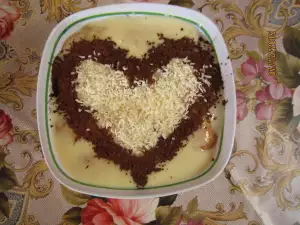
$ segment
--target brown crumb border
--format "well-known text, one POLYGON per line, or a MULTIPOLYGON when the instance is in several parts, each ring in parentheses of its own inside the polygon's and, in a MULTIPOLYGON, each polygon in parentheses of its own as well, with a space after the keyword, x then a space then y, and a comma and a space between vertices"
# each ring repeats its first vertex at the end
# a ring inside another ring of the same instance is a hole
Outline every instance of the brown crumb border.
POLYGON ((201 49, 199 42, 207 42, 200 38, 198 44, 191 39, 187 38, 176 40, 164 38, 160 33, 159 37, 164 40, 160 45, 151 47, 142 59, 131 57, 127 58, 128 51, 120 48, 112 41, 108 39, 106 40, 95 39, 92 41, 81 40, 80 42, 74 43, 68 53, 63 56, 57 56, 54 60, 52 67, 52 94, 57 104, 57 111, 63 114, 68 124, 75 133, 78 139, 82 138, 93 143, 96 157, 110 160, 120 167, 121 170, 129 171, 135 182, 140 189, 147 184, 148 175, 153 172, 162 170, 164 163, 171 160, 176 156, 179 149, 184 146, 184 141, 195 131, 200 128, 202 122, 206 119, 209 108, 215 105, 219 97, 219 92, 223 87, 223 83, 219 65, 214 63, 213 48, 210 46, 208 50, 201 49), (76 81, 77 75, 73 75, 76 67, 83 60, 82 56, 103 64, 109 64, 114 69, 122 70, 132 86, 135 79, 141 79, 145 80, 150 84, 153 82, 152 77, 153 73, 158 69, 168 64, 171 59, 176 58, 187 58, 194 64, 194 68, 200 73, 195 75, 199 79, 203 65, 212 65, 207 68, 206 73, 212 76, 210 87, 206 86, 206 92, 204 95, 206 102, 199 98, 190 106, 188 114, 188 119, 182 120, 178 126, 170 136, 166 139, 160 138, 156 146, 142 156, 138 157, 130 154, 127 150, 114 142, 111 133, 106 129, 99 128, 91 113, 84 111, 79 112, 78 109, 82 107, 75 100, 77 97, 74 81, 76 81), (87 133, 86 128, 90 129, 87 133))

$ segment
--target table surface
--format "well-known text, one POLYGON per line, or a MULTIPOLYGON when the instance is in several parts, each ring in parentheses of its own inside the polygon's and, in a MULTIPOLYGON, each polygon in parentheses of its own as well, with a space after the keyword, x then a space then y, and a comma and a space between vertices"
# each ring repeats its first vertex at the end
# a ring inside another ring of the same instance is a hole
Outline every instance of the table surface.
POLYGON ((209 0, 153 0, 160 3, 179 5, 201 11, 215 22, 222 32, 230 53, 235 73, 237 92, 237 116, 238 122, 234 149, 229 163, 224 172, 214 182, 190 192, 158 199, 140 200, 119 200, 99 198, 74 192, 60 185, 49 172, 43 158, 37 130, 36 115, 36 84, 40 59, 44 44, 52 28, 65 17, 75 12, 98 5, 110 4, 121 2, 117 0, 42 0, 38 1, 22 0, 0 0, 0 191, 0 224, 50 224, 68 224, 135 225, 139 224, 158 225, 175 225, 179 224, 198 225, 218 225, 223 224, 244 225, 273 224, 300 225, 300 72, 300 0, 249 0, 241 1, 209 0))

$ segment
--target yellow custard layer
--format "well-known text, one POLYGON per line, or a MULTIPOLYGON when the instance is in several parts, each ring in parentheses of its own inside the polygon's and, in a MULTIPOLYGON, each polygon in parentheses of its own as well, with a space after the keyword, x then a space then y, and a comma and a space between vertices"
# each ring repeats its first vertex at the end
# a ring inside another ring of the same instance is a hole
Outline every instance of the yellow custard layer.
POLYGON ((188 37, 197 40, 200 34, 194 26, 178 19, 155 16, 136 16, 132 17, 128 16, 129 17, 115 17, 96 22, 90 23, 84 26, 80 31, 75 33, 68 38, 63 45, 63 49, 69 49, 74 41, 80 41, 82 38, 90 41, 95 38, 103 39, 110 38, 121 48, 129 50, 129 56, 142 57, 152 45, 147 44, 152 41, 156 44, 163 42, 159 38, 158 34, 163 34, 166 38, 179 39, 183 37, 188 37))
MULTIPOLYGON (((161 33, 168 38, 178 39, 185 36, 196 40, 200 35, 197 29, 192 25, 178 19, 152 16, 144 17, 141 16, 137 17, 117 17, 89 24, 84 27, 78 32, 69 37, 65 43, 63 49, 65 50, 70 48, 72 42, 84 38, 90 41, 95 37, 104 39, 109 37, 121 47, 129 50, 129 55, 141 57, 150 47, 147 41, 154 42, 155 44, 160 43, 157 33, 161 33)), ((129 172, 122 171, 113 163, 103 159, 96 158, 91 144, 84 140, 75 141, 75 136, 72 130, 68 126, 60 114, 51 114, 52 134, 52 138, 55 154, 61 166, 69 176, 79 181, 90 184, 108 187, 123 188, 135 188, 136 186, 131 177, 129 172)), ((148 182, 146 187, 165 185, 183 181, 200 175, 211 163, 217 152, 214 149, 202 151, 200 146, 205 143, 205 131, 201 129, 196 132, 189 138, 186 146, 180 150, 175 158, 166 164, 163 171, 153 173, 148 176, 148 182)), ((215 115, 217 119, 212 121, 212 126, 219 137, 223 122, 224 107, 220 102, 216 108, 211 109, 211 113, 215 115)))
MULTIPOLYGON (((130 175, 127 171, 122 171, 113 163, 103 159, 98 159, 94 157, 95 155, 91 144, 82 139, 74 143, 75 137, 74 133, 68 126, 61 115, 53 114, 51 118, 51 124, 53 124, 52 133, 52 138, 54 145, 55 154, 59 162, 59 163, 69 176, 79 181, 91 184, 109 187, 127 188, 136 187, 130 175)), ((164 185, 178 182, 190 179, 201 174, 211 163, 217 152, 217 148, 215 151, 214 149, 202 151, 200 146, 204 144, 205 133, 203 129, 196 131, 189 139, 186 146, 178 152, 178 155, 172 160, 166 164, 163 171, 153 173, 148 177, 149 179, 146 187, 164 185)), ((217 118, 217 120, 212 120, 212 126, 219 137, 222 128, 223 120, 223 112, 224 108, 222 104, 218 104, 217 109, 212 110, 217 118)))

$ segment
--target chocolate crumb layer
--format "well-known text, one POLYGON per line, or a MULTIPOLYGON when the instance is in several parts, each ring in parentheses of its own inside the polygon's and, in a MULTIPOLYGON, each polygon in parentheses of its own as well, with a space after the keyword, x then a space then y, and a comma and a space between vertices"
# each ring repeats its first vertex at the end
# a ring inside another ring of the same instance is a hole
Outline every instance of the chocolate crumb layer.
MULTIPOLYGON (((164 41, 157 46, 152 46, 142 59, 127 56, 128 51, 120 48, 112 41, 108 39, 104 40, 95 39, 91 41, 82 40, 73 44, 70 50, 65 55, 56 57, 52 66, 52 96, 55 97, 58 112, 63 113, 68 124, 77 136, 76 140, 82 138, 89 141, 93 144, 96 157, 110 160, 120 167, 121 170, 129 171, 138 188, 141 188, 147 184, 147 178, 150 173, 162 170, 164 163, 171 160, 176 156, 179 149, 183 146, 189 135, 200 128, 201 124, 207 117, 209 108, 215 105, 219 97, 219 92, 223 85, 219 65, 213 63, 214 59, 212 47, 207 50, 202 49, 200 44, 189 38, 183 38, 178 40, 168 39, 160 34, 158 35, 164 41), (77 77, 76 72, 76 68, 83 60, 89 58, 99 63, 111 65, 113 69, 122 71, 132 86, 134 86, 134 80, 145 80, 149 85, 154 82, 152 76, 156 70, 165 66, 174 58, 187 58, 193 63, 193 67, 199 72, 195 75, 200 82, 201 72, 204 65, 208 65, 205 73, 212 76, 210 86, 204 84, 207 92, 203 93, 204 98, 197 98, 195 102, 190 106, 187 119, 181 121, 178 126, 171 135, 165 139, 160 137, 155 147, 145 153, 141 156, 135 156, 115 142, 109 130, 98 127, 97 122, 93 117, 92 113, 82 110, 82 106, 76 101, 77 95, 75 88, 75 84, 77 77), (85 131, 88 127, 89 131, 85 131)), ((205 42, 201 37, 198 42, 205 42)))

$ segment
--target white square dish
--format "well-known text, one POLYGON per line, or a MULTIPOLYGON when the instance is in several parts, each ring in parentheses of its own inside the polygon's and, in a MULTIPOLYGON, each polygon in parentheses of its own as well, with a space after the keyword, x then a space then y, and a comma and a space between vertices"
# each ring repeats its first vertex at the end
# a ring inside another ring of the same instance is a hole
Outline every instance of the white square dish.
POLYGON ((137 3, 135 4, 122 4, 99 7, 79 12, 72 15, 66 18, 55 27, 49 36, 44 49, 40 66, 38 79, 37 98, 37 114, 39 133, 42 147, 45 159, 49 168, 58 181, 76 191, 96 196, 102 196, 116 198, 142 198, 169 195, 193 189, 214 180, 224 169, 231 155, 235 133, 236 119, 236 101, 234 77, 226 46, 223 38, 216 25, 210 19, 196 11, 180 7, 160 4, 137 3), (124 16, 132 16, 149 15, 167 17, 173 17, 177 19, 186 21, 196 27, 213 45, 215 49, 221 70, 222 77, 224 84, 224 98, 228 101, 225 107, 225 113, 223 129, 219 138, 215 160, 209 167, 198 176, 191 179, 176 183, 161 186, 149 187, 142 189, 133 189, 115 188, 99 186, 78 181, 68 175, 60 164, 56 156, 50 130, 49 118, 48 114, 49 110, 49 101, 51 69, 51 63, 54 59, 61 49, 64 42, 70 35, 82 28, 85 24, 111 17, 124 16))

